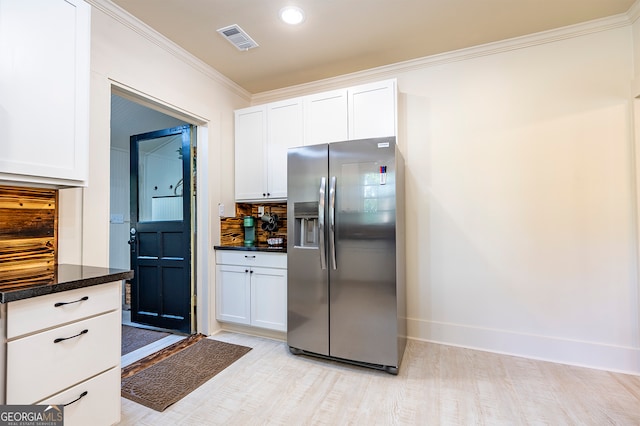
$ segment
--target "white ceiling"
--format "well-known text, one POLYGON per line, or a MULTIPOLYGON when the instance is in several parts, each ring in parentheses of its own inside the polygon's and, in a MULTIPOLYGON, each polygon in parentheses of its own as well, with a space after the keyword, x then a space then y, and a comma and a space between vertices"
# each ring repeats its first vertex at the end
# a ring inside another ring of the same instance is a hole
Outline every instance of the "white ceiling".
POLYGON ((327 78, 436 54, 571 25, 627 12, 635 0, 111 0, 118 5, 220 72, 253 94, 327 78), (240 52, 215 30, 236 23, 258 43, 260 47, 240 52), (306 12, 306 22, 294 28, 278 21, 278 10, 288 4, 299 6, 306 12))

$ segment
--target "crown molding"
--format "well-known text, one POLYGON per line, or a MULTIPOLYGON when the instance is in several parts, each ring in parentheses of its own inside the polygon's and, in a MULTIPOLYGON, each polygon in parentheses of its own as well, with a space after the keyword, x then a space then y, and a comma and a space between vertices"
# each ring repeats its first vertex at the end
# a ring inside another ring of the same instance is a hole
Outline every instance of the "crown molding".
POLYGON ((219 72, 152 28, 123 9, 109 0, 84 0, 94 8, 104 13, 126 27, 149 41, 162 48, 180 60, 218 83, 223 85, 234 93, 247 101, 251 101, 251 94, 243 88, 219 72))
POLYGON ((504 40, 401 62, 303 84, 288 87, 254 94, 251 99, 252 105, 314 93, 373 81, 396 77, 401 73, 457 62, 483 57, 573 38, 626 26, 632 23, 631 14, 640 15, 640 0, 637 0, 627 13, 620 14, 605 18, 504 40))
POLYGON ((89 4, 156 45, 162 48, 193 68, 226 87, 234 93, 254 105, 276 100, 289 98, 373 81, 396 77, 400 73, 453 63, 559 41, 622 27, 632 24, 640 17, 640 0, 636 0, 627 12, 609 17, 500 41, 428 56, 356 72, 303 84, 252 94, 169 39, 165 37, 109 0, 84 0, 89 4))
POLYGON ((636 0, 632 5, 627 12, 627 13, 630 23, 633 23, 640 18, 640 0, 636 0))

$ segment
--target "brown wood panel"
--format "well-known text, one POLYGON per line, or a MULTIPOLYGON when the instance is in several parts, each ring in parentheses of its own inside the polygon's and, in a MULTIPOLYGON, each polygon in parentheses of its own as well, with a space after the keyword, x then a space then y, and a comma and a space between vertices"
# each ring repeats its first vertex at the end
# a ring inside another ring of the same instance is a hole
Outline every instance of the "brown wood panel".
POLYGON ((267 245, 267 238, 283 237, 286 246, 287 228, 287 220, 286 215, 287 207, 286 203, 270 203, 266 204, 236 203, 236 217, 221 218, 221 245, 230 246, 239 246, 243 245, 244 237, 243 216, 252 216, 256 218, 256 239, 258 245, 267 245), (261 223, 258 213, 258 206, 263 206, 267 214, 278 214, 278 229, 272 232, 261 229, 261 223))
POLYGON ((29 271, 30 281, 26 282, 22 279, 19 284, 28 284, 32 281, 39 282, 53 278, 57 261, 57 209, 58 191, 53 189, 0 186, 0 281, 6 283, 14 281, 25 276, 25 271, 29 271))
POLYGON ((0 240, 8 239, 37 238, 44 236, 53 237, 55 224, 55 210, 46 209, 10 209, 0 208, 0 240))

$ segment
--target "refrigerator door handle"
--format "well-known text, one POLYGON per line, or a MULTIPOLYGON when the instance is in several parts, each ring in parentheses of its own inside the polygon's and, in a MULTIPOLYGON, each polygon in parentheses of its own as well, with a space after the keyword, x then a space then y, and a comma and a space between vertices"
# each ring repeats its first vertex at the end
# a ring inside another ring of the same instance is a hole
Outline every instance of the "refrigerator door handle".
POLYGON ((320 257, 321 269, 324 270, 327 268, 326 261, 325 238, 325 208, 326 178, 322 176, 319 191, 318 216, 318 224, 320 257))
POLYGON ((329 235, 332 264, 333 271, 337 269, 336 255, 335 236, 335 204, 336 182, 336 177, 332 175, 331 180, 329 194, 329 200, 330 231, 329 235))

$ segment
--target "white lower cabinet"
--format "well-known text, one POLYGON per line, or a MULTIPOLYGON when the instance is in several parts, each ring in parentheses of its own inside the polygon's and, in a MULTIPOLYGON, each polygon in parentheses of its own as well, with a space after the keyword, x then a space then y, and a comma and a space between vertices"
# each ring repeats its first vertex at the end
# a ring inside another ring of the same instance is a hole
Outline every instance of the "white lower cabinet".
POLYGON ((287 301, 287 283, 286 254, 251 252, 235 252, 218 250, 216 254, 217 263, 216 270, 216 318, 220 321, 247 325, 280 331, 286 331, 287 301))
POLYGON ((64 405, 64 426, 81 426, 102 424, 107 425, 112 425, 120 422, 120 397, 119 393, 114 398, 113 389, 120 390, 121 368, 113 368, 103 373, 60 393, 37 403, 41 405, 64 405))
POLYGON ((251 296, 251 282, 249 274, 249 267, 236 266, 232 265, 217 265, 216 270, 216 294, 217 320, 249 325, 251 322, 250 314, 251 296))
POLYGON ((6 386, 6 404, 64 404, 64 425, 112 425, 120 420, 121 281, 88 287, 11 302, 7 303, 6 386), (30 317, 35 320, 26 321, 30 317))
POLYGON ((251 324, 258 327, 266 328, 281 331, 286 331, 286 327, 287 307, 286 303, 287 295, 286 291, 287 287, 287 269, 266 268, 252 267, 250 271, 251 287, 251 324))

